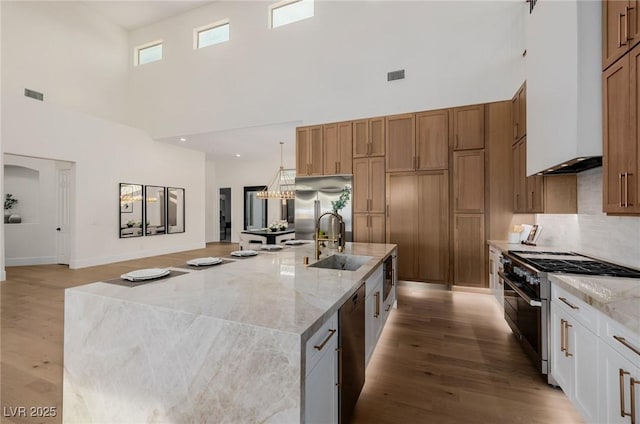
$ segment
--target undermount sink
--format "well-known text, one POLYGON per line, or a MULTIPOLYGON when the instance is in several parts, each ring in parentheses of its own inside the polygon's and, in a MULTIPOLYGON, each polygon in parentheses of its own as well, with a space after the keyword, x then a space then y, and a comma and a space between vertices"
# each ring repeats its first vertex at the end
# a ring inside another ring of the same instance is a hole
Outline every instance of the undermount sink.
POLYGON ((373 258, 369 256, 335 254, 314 263, 314 264, 308 266, 319 268, 340 270, 355 271, 370 260, 373 258))

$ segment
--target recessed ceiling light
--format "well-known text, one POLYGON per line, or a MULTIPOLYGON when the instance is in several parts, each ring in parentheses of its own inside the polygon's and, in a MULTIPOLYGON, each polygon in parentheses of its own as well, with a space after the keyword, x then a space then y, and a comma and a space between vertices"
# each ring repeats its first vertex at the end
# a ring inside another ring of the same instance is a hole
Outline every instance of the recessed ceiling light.
POLYGON ((568 163, 564 163, 559 166, 564 167, 569 166, 569 164, 568 163))
POLYGON ((186 142, 186 138, 182 137, 180 138, 180 142, 186 142))
POLYGON ((242 156, 239 154, 234 155, 237 157, 238 157, 242 156))

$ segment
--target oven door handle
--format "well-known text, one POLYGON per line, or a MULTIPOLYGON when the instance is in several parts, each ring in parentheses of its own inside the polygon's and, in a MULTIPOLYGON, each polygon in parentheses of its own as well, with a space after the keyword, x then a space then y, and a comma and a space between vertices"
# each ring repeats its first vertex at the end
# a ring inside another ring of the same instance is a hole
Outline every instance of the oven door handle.
POLYGON ((501 271, 498 272, 499 277, 503 279, 505 283, 509 285, 510 287, 532 307, 542 307, 542 301, 532 299, 518 287, 517 288, 516 284, 506 277, 506 275, 501 271))

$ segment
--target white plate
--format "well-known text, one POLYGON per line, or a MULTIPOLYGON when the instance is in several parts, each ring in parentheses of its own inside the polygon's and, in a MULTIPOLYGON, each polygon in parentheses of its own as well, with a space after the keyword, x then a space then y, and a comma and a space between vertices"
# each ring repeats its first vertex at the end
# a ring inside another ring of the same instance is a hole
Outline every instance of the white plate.
POLYGON ((151 268, 147 269, 143 269, 134 271, 121 275, 121 278, 126 280, 133 281, 145 280, 163 277, 170 273, 170 269, 156 268, 151 268))
POLYGON ((283 247, 279 245, 271 244, 265 244, 267 245, 262 245, 261 248, 262 250, 275 251, 283 249, 283 247))
POLYGON ((222 262, 222 259, 218 257, 204 257, 202 258, 198 258, 190 260, 186 262, 188 265, 199 266, 205 266, 218 264, 222 262))
POLYGON ((250 256, 254 256, 258 254, 258 252, 253 250, 237 250, 239 251, 234 251, 229 254, 232 256, 243 257, 250 256))
POLYGON ((285 245, 299 245, 306 244, 306 242, 302 240, 287 240, 289 241, 285 241, 285 245))

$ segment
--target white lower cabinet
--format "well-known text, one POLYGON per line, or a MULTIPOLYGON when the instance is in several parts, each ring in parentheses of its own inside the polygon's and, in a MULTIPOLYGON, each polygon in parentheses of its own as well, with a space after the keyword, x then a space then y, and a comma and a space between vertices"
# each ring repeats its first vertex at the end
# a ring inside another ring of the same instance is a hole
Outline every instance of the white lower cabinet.
POLYGON ((336 313, 307 341, 306 352, 305 407, 305 424, 338 424, 338 409, 339 390, 337 385, 338 381, 338 318, 336 313))
POLYGON ((611 424, 621 424, 640 423, 640 369, 638 365, 640 358, 634 364, 603 341, 599 341, 599 345, 601 353, 600 370, 601 370, 602 404, 599 422, 611 424), (631 419, 631 412, 635 412, 635 421, 631 419), (635 386, 632 391, 632 384, 635 386))
POLYGON ((584 420, 588 423, 598 423, 599 386, 598 381, 598 335, 580 322, 590 322, 593 315, 592 311, 586 311, 587 305, 565 293, 560 296, 553 296, 551 304, 551 374, 572 402, 584 420), (570 303, 565 303, 558 298, 563 299, 570 303), (586 314, 586 318, 578 314, 586 314))

